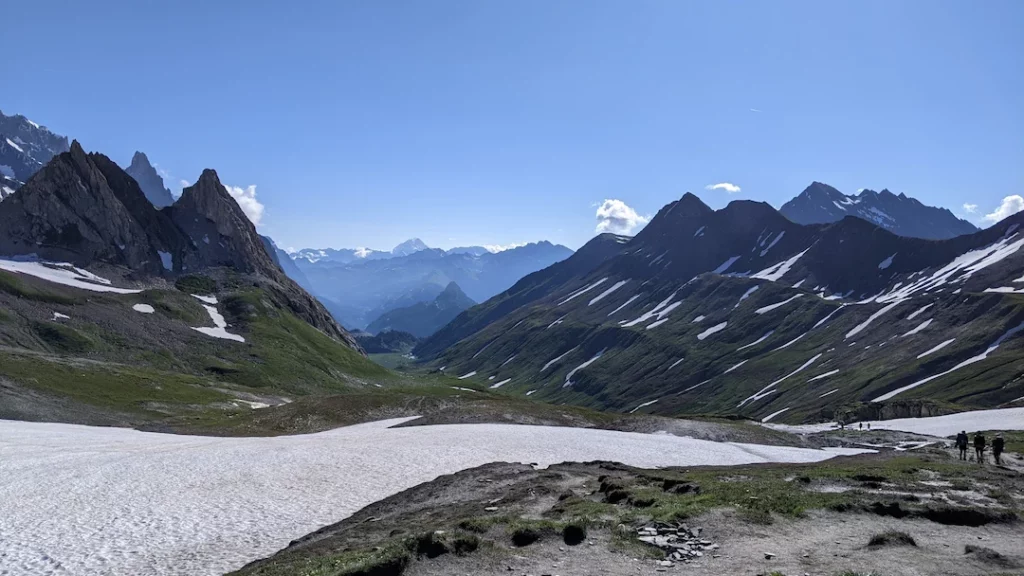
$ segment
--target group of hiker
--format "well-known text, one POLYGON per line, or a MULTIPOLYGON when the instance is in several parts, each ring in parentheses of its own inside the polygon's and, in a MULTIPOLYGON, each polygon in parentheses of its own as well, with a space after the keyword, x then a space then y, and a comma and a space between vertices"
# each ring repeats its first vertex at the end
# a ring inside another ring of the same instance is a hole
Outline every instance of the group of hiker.
MULTIPOLYGON (((985 436, 982 432, 975 432, 973 440, 973 444, 976 456, 976 460, 979 464, 984 462, 984 453, 987 447, 987 440, 985 436)), ((993 440, 991 445, 993 457, 996 465, 1001 465, 1001 457, 1005 444, 1002 434, 997 434, 993 440)), ((959 458, 966 461, 968 459, 967 454, 969 443, 968 435, 965 431, 961 431, 956 438, 955 444, 959 451, 959 458)))

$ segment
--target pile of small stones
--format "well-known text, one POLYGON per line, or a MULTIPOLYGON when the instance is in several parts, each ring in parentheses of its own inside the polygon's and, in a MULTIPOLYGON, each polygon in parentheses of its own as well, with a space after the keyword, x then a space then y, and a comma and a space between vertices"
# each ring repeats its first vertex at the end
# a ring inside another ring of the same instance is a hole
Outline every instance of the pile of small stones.
POLYGON ((701 537, 702 527, 690 527, 684 523, 674 524, 662 523, 658 522, 637 529, 638 540, 663 550, 666 554, 667 560, 661 562, 661 566, 672 566, 676 562, 688 563, 692 560, 703 557, 706 553, 716 557, 715 552, 719 549, 719 545, 706 538, 701 537))

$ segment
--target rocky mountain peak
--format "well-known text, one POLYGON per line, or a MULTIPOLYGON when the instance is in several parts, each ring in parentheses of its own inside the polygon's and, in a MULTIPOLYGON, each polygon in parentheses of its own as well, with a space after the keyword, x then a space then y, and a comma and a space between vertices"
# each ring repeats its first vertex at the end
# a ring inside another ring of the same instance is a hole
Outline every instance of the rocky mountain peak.
POLYGON ((162 179, 147 157, 143 152, 136 151, 126 172, 136 180, 148 200, 158 209, 172 205, 174 200, 169 189, 165 187, 162 179))
POLYGON ((410 255, 416 252, 427 250, 429 248, 423 241, 418 238, 413 238, 399 244, 392 250, 392 254, 396 256, 405 256, 410 255))

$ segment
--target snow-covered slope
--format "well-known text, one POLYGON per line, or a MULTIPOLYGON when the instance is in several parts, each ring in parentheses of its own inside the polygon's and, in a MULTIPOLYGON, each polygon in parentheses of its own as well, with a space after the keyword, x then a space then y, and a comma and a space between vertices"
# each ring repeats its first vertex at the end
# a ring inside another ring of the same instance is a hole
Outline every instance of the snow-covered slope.
POLYGON ((7 116, 0 110, 0 201, 9 196, 57 154, 68 151, 70 147, 68 138, 56 134, 21 115, 7 116))

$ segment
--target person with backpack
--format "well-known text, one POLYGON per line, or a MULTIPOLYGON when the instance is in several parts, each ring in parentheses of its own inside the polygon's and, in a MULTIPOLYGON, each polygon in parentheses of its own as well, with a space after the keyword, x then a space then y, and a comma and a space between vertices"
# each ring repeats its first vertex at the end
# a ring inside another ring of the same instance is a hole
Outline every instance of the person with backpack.
POLYGON ((984 453, 987 443, 986 439, 983 433, 979 431, 975 433, 974 440, 973 442, 976 453, 977 460, 979 464, 984 464, 984 453))
POLYGON ((959 459, 965 461, 967 460, 967 451, 969 443, 968 436, 965 431, 961 431, 956 437, 955 444, 959 452, 959 459))
POLYGON ((992 444, 992 451, 996 466, 997 465, 1001 465, 1001 455, 1003 451, 1004 447, 1004 440, 1001 434, 997 434, 992 444))

